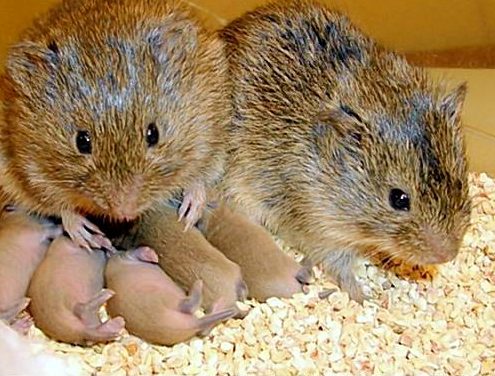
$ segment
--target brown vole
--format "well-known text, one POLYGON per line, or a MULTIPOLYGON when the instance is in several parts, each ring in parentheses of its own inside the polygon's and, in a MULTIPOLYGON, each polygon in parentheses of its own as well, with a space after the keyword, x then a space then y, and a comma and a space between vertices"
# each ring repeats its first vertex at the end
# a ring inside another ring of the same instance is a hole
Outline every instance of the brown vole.
POLYGON ((119 316, 102 323, 99 317, 98 312, 101 306, 114 295, 113 291, 104 288, 104 270, 107 260, 104 252, 99 250, 85 251, 68 238, 61 236, 52 242, 44 259, 34 274, 29 286, 28 297, 32 299, 29 308, 36 325, 46 334, 54 339, 69 343, 82 345, 110 341, 116 339, 124 327, 124 320, 119 316))
POLYGON ((206 240, 201 232, 195 227, 184 233, 184 224, 177 221, 177 215, 174 207, 163 204, 144 214, 134 229, 122 245, 123 248, 130 248, 140 245, 148 246, 156 251, 159 258, 159 263, 161 267, 180 287, 186 291, 198 280, 203 281, 203 306, 210 312, 214 304, 221 298, 223 305, 217 308, 230 308, 236 305, 236 301, 245 299, 247 295, 247 287, 242 277, 240 267, 226 257, 206 240))
POLYGON ((275 232, 289 244, 305 252, 308 263, 323 263, 327 270, 354 299, 362 300, 362 291, 355 279, 352 267, 357 254, 369 255, 381 251, 392 257, 420 264, 447 262, 455 257, 470 217, 465 149, 460 120, 466 89, 464 84, 448 93, 443 85, 432 82, 424 70, 410 65, 400 56, 383 48, 366 36, 345 17, 316 2, 284 1, 267 5, 246 14, 220 31, 227 45, 233 89, 233 119, 229 138, 230 149, 223 189, 227 199, 275 232))
POLYGON ((162 345, 171 345, 185 341, 203 331, 208 330, 217 323, 235 315, 238 311, 232 308, 220 311, 214 309, 212 313, 201 318, 197 318, 194 314, 201 304, 202 283, 198 282, 193 285, 188 297, 157 264, 158 260, 157 254, 150 247, 140 247, 133 250, 118 253, 111 257, 106 267, 105 276, 107 287, 116 292, 115 296, 110 299, 106 307, 111 316, 119 315, 125 318, 127 331, 151 343, 162 345))
POLYGON ((21 210, 4 209, 0 214, 0 319, 5 321, 21 332, 26 331, 31 321, 25 318, 17 319, 18 314, 25 309, 29 302, 26 296, 30 280, 38 266, 42 261, 52 239, 60 235, 62 231, 61 227, 55 225, 48 220, 31 216, 21 210))
POLYGON ((283 297, 288 298, 296 293, 305 291, 311 277, 311 271, 299 264, 280 249, 268 231, 241 214, 232 211, 226 205, 222 205, 217 208, 205 213, 204 220, 200 221, 199 227, 204 234, 206 239, 229 259, 239 265, 241 269, 242 276, 248 287, 248 296, 264 302, 269 297, 283 297))
POLYGON ((1 179, 7 193, 27 208, 42 214, 61 216, 65 229, 74 241, 85 247, 109 246, 108 240, 99 233, 98 228, 84 218, 85 213, 100 216, 112 221, 132 220, 158 202, 183 192, 184 199, 180 214, 186 214, 188 226, 194 222, 202 208, 206 188, 216 180, 222 170, 224 131, 230 112, 223 45, 216 35, 206 30, 180 2, 153 0, 66 0, 36 21, 10 50, 1 86, 5 120, 0 123, 0 153, 5 175, 1 179))

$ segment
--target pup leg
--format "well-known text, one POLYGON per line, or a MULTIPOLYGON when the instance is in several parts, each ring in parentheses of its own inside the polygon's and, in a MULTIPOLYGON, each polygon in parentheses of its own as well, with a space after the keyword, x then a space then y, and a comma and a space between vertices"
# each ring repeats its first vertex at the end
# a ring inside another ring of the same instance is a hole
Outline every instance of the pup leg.
POLYGON ((17 332, 22 335, 26 335, 33 324, 33 319, 30 315, 26 315, 17 319, 10 323, 11 328, 12 328, 17 332))
MULTIPOLYGON (((236 306, 235 308, 223 309, 224 304, 220 299, 212 305, 212 309, 210 313, 199 319, 199 331, 198 335, 203 336, 208 335, 215 326, 221 322, 230 318, 234 318, 238 317, 240 313, 236 306)), ((247 312, 243 313, 243 318, 247 313, 247 312)))
POLYGON ((125 319, 119 316, 108 320, 102 324, 94 328, 89 327, 85 327, 83 331, 83 336, 86 340, 86 343, 90 345, 95 343, 108 342, 116 339, 120 336, 121 332, 125 327, 125 319))
POLYGON ((179 308, 181 312, 189 314, 193 314, 201 305, 202 299, 202 295, 203 283, 200 279, 194 283, 194 284, 189 293, 188 297, 186 298, 180 303, 179 308))
POLYGON ((121 317, 116 317, 109 320, 104 323, 101 323, 98 315, 99 308, 115 294, 112 290, 107 289, 103 289, 92 299, 86 303, 80 303, 75 306, 74 311, 75 315, 80 318, 83 325, 82 336, 86 341, 89 344, 101 342, 107 342, 115 339, 119 336, 121 331, 125 326, 125 320, 121 317))
POLYGON ((30 299, 26 297, 24 297, 12 304, 12 306, 2 311, 0 311, 0 319, 5 321, 9 323, 13 321, 17 315, 18 315, 29 305, 30 299))

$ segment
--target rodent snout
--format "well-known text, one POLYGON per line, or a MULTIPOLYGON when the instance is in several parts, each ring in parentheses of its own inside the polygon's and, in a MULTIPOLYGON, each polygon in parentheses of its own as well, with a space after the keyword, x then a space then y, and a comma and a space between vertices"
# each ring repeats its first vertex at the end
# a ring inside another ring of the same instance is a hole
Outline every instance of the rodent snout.
POLYGON ((142 176, 136 176, 130 183, 123 186, 118 190, 109 192, 106 199, 108 207, 109 214, 117 220, 132 220, 138 217, 140 208, 139 204, 143 182, 142 176))
POLYGON ((425 253, 422 257, 424 264, 437 264, 449 262, 455 258, 458 253, 459 247, 459 242, 455 236, 449 235, 442 235, 438 233, 430 228, 426 228, 424 234, 427 248, 425 253))
POLYGON ((111 216, 118 220, 125 221, 130 221, 135 219, 138 215, 138 213, 137 206, 131 203, 127 202, 123 205, 117 206, 110 206, 110 210, 111 216))

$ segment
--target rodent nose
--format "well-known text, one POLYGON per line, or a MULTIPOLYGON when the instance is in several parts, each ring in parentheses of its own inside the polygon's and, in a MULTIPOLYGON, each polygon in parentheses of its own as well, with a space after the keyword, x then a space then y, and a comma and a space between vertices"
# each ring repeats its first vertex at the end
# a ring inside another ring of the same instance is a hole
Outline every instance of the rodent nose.
POLYGON ((437 264, 449 262, 455 258, 458 252, 459 246, 459 242, 454 236, 450 235, 443 236, 430 228, 426 228, 425 231, 425 236, 426 244, 428 248, 425 257, 425 263, 432 264, 437 264))
POLYGON ((130 183, 123 186, 116 192, 110 192, 107 202, 112 216, 118 219, 125 220, 131 220, 136 218, 139 214, 139 200, 143 183, 143 180, 141 176, 135 176, 130 183))

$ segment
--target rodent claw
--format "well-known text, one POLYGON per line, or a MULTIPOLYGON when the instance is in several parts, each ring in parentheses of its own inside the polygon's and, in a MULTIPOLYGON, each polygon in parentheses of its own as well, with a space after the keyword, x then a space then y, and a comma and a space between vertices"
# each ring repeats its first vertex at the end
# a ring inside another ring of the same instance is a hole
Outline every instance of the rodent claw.
POLYGON ((303 285, 305 285, 310 284, 313 280, 313 275, 312 270, 309 266, 305 266, 300 269, 296 275, 296 280, 303 285))
POLYGON ((84 217, 80 217, 82 218, 81 225, 85 228, 93 233, 104 236, 104 233, 95 225, 84 217))
POLYGON ((179 216, 179 221, 185 220, 185 227, 184 231, 186 231, 193 227, 198 221, 201 217, 204 209, 206 205, 206 191, 203 185, 198 185, 190 190, 185 194, 181 205, 178 212, 179 216))
POLYGON ((318 297, 323 300, 324 299, 326 299, 334 293, 338 291, 338 289, 336 288, 332 288, 330 289, 326 289, 318 293, 318 297))
POLYGON ((86 229, 82 228, 76 233, 67 232, 72 241, 80 247, 91 253, 94 249, 99 249, 104 248, 112 252, 116 251, 109 239, 102 235, 89 233, 86 229))
POLYGON ((184 217, 185 213, 188 211, 190 204, 189 200, 185 198, 184 199, 179 209, 178 215, 179 215, 178 221, 181 222, 184 217))
POLYGON ((116 251, 111 242, 96 225, 80 215, 72 213, 69 213, 62 215, 62 219, 63 227, 73 242, 90 253, 94 249, 99 249, 103 248, 112 252, 116 251))

